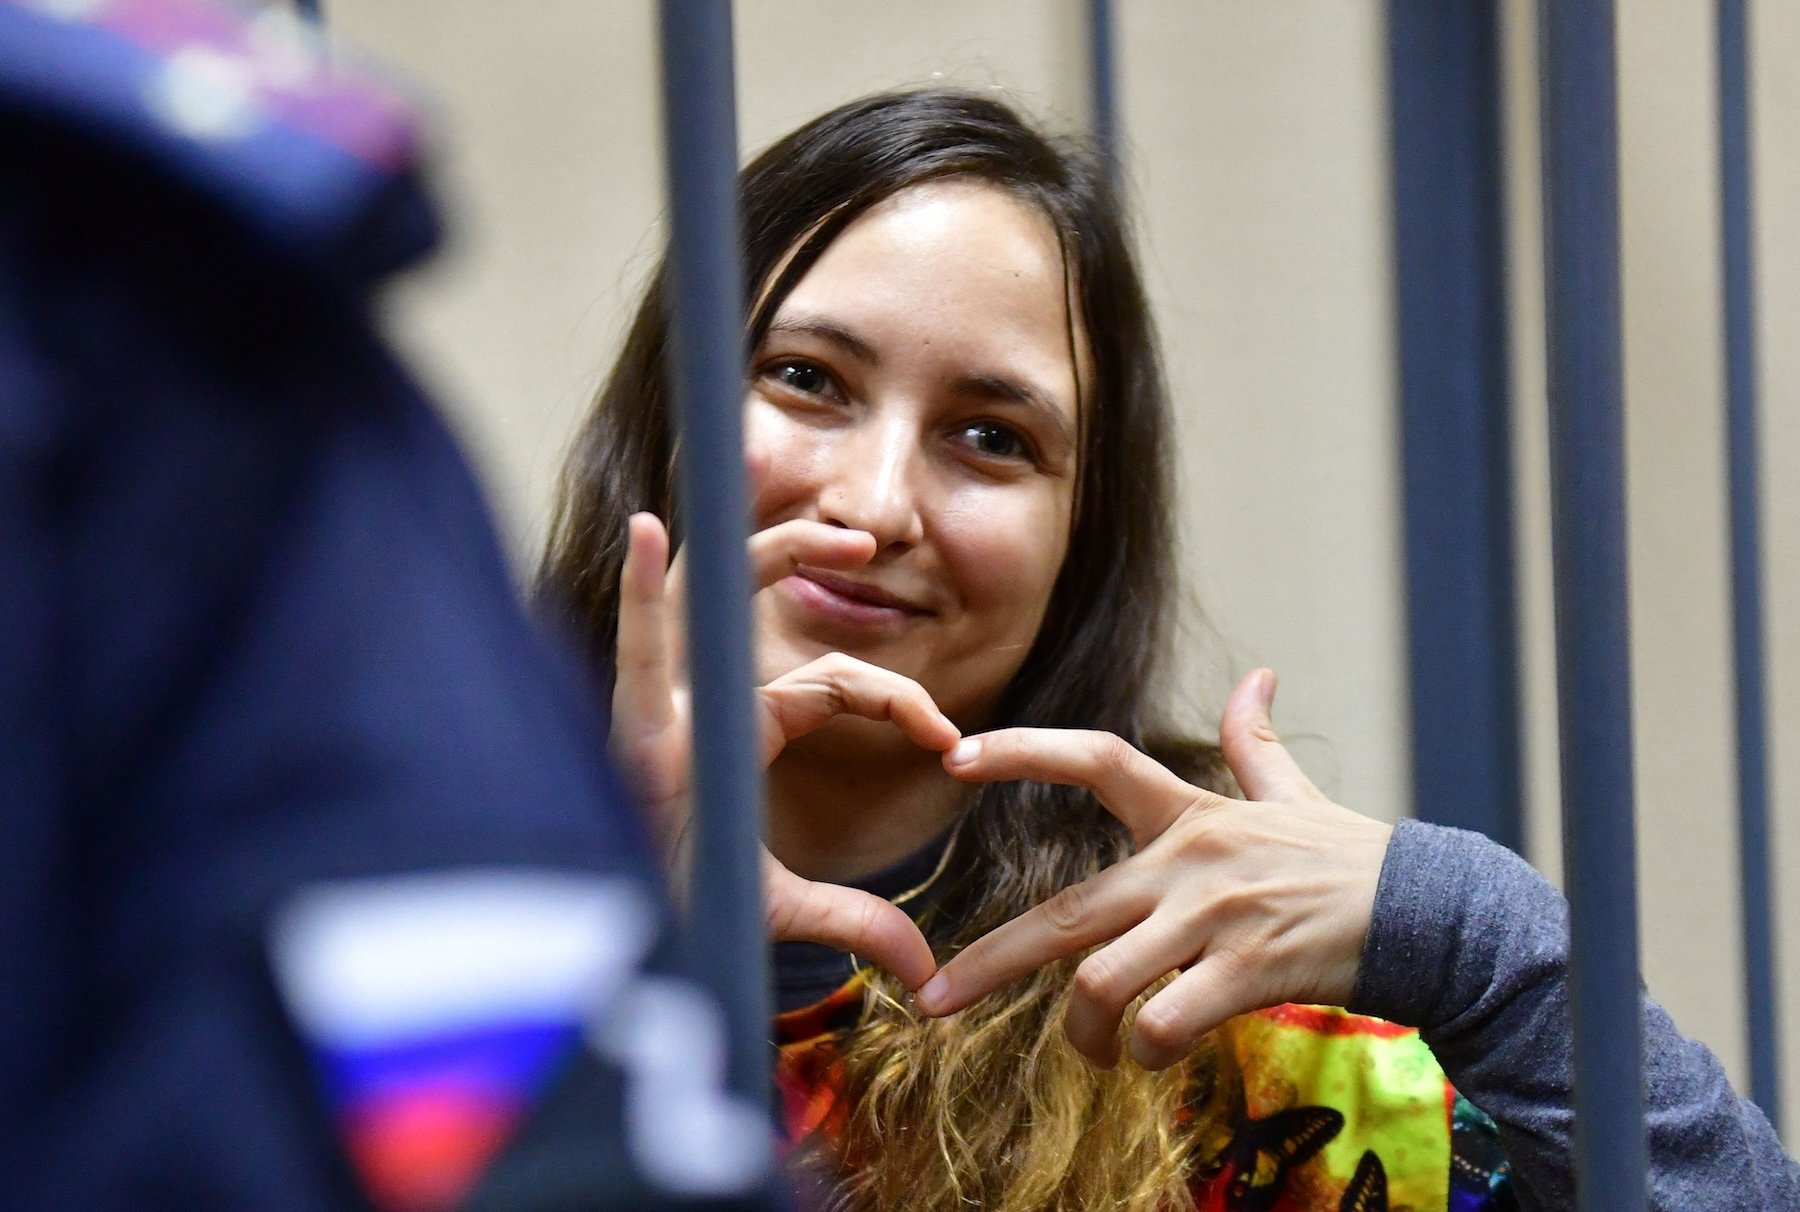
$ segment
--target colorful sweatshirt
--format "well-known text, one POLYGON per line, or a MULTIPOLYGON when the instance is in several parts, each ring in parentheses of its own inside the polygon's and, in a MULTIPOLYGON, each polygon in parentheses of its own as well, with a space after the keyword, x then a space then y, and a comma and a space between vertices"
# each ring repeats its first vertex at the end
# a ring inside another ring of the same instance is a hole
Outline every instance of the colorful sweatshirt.
MULTIPOLYGON (((1285 1006, 1241 1017, 1223 1027, 1223 1107, 1214 1107, 1195 1168, 1194 1192, 1200 1209, 1259 1209, 1271 1212, 1406 1209, 1412 1212, 1569 1208, 1575 1201, 1566 907, 1560 895, 1518 856, 1473 833, 1402 820, 1388 848, 1351 1011, 1285 1006)), ((1664 1010, 1642 997, 1650 1207, 1656 1211, 1800 1208, 1800 1171, 1759 1109, 1735 1095, 1717 1059, 1697 1041, 1683 1037, 1664 1010)), ((805 993, 776 1024, 782 1050, 779 1072, 790 1136, 831 1130, 837 1104, 834 1051, 861 1014, 861 993, 782 951, 810 945, 778 943, 777 970, 784 994, 805 993)), ((867 883, 883 896, 918 882, 916 862, 867 883)))
MULTIPOLYGON (((1390 1023, 1324 1007, 1287 1005, 1240 1017, 1221 1029, 1217 1079, 1197 1114, 1203 1119, 1191 1184, 1199 1212, 1387 1212, 1392 1209, 1498 1212, 1516 1207, 1492 1122, 1456 1093, 1416 1032, 1390 1023)), ((828 1142, 840 1131, 847 1111, 840 1088, 839 1043, 855 1028, 863 1010, 863 978, 859 973, 822 1001, 778 1016, 778 1080, 787 1137, 791 1145, 819 1132, 828 1142)))

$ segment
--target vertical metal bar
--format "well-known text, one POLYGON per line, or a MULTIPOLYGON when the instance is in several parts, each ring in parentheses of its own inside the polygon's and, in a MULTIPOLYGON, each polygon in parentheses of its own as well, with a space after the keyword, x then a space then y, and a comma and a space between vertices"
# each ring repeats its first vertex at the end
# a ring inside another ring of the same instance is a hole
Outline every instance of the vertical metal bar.
POLYGON ((1415 814, 1424 820, 1480 831, 1517 851, 1523 843, 1508 385, 1504 193, 1502 184, 1498 12, 1495 0, 1389 0, 1388 20, 1394 213, 1415 814))
POLYGON ((759 857, 763 804, 763 775, 753 717, 754 679, 749 611, 751 581, 746 548, 748 518, 742 432, 744 359, 732 20, 730 0, 663 0, 660 9, 663 96, 670 232, 670 313, 673 384, 680 415, 678 474, 688 572, 688 655, 693 709, 695 818, 689 954, 698 979, 714 991, 727 1017, 730 1091, 761 1106, 770 1100, 768 1027, 771 1011, 759 857))
POLYGON ((1752 273, 1749 122, 1746 21, 1744 0, 1718 0, 1717 15, 1722 255, 1735 675, 1743 937, 1752 1096, 1779 1131, 1778 1004, 1773 938, 1772 879, 1765 747, 1766 737, 1756 421, 1757 394, 1752 273))
POLYGON ((1640 1212, 1648 1206, 1636 896, 1625 518, 1614 16, 1611 0, 1539 0, 1554 578, 1565 854, 1570 903, 1575 1147, 1579 1209, 1640 1212))
POLYGON ((1091 130, 1110 182, 1116 191, 1121 183, 1121 166, 1118 132, 1115 34, 1116 20, 1111 0, 1087 0, 1089 67, 1089 97, 1091 130))

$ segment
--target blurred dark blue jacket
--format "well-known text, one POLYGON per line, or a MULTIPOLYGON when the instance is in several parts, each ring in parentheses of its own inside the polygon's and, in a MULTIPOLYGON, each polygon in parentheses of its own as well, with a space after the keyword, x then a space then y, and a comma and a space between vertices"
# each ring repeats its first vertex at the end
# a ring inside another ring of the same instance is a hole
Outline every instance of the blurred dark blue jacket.
MULTIPOLYGON (((644 841, 609 776, 586 688, 522 615, 478 491, 442 423, 373 332, 371 291, 433 245, 435 220, 416 179, 415 131, 406 107, 376 81, 321 64, 275 13, 258 21, 190 0, 0 1, 0 1209, 322 1209, 362 1205, 263 959, 269 913, 296 890, 324 880, 486 863, 635 876, 646 870, 644 841)), ((538 1143, 561 1207, 650 1206, 610 1140, 583 1135, 616 1119, 616 1090, 598 1078, 558 1091, 545 1115, 581 1147, 538 1143)))

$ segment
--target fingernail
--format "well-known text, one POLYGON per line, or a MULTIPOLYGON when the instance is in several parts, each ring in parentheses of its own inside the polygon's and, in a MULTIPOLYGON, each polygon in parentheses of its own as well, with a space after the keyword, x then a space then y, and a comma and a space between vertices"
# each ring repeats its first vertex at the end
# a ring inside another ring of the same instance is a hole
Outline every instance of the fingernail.
POLYGON ((1258 690, 1260 701, 1265 712, 1271 712, 1273 703, 1276 680, 1273 671, 1265 669, 1260 676, 1258 690))
POLYGON ((979 741, 972 738, 966 738, 958 742, 949 754, 949 762, 953 765, 965 765, 974 761, 979 755, 981 746, 979 741))
POLYGON ((927 1014, 934 1014, 948 999, 948 982, 941 972, 936 974, 915 993, 915 1001, 927 1014))

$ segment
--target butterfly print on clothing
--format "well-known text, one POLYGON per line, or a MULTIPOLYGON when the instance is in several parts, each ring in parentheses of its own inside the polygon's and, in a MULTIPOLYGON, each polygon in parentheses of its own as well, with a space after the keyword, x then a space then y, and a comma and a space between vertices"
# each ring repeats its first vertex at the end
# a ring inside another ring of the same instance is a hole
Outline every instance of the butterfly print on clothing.
POLYGON ((1361 1157, 1356 1170, 1339 1206, 1339 1212, 1388 1212, 1387 1182, 1384 1168, 1378 1156, 1371 1150, 1366 1150, 1361 1157))
POLYGON ((1313 1106, 1282 1111, 1263 1119, 1246 1119, 1223 1155, 1230 1175, 1225 1191, 1225 1208, 1232 1212, 1268 1212, 1282 1193, 1291 1168, 1313 1157, 1344 1128, 1344 1115, 1335 1109, 1313 1106))

